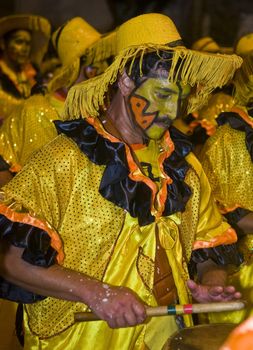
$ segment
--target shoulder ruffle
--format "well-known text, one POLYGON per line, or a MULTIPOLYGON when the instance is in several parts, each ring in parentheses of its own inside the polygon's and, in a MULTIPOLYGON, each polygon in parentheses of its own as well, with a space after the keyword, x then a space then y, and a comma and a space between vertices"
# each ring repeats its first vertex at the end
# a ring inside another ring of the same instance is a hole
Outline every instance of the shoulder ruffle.
MULTIPOLYGON (((126 155, 125 145, 121 142, 112 142, 99 134, 93 126, 83 119, 80 119, 72 121, 55 121, 56 127, 59 133, 63 133, 77 143, 80 149, 93 163, 106 166, 99 188, 99 192, 103 197, 129 212, 132 217, 137 217, 140 226, 146 225, 154 221, 155 218, 150 213, 152 194, 150 189, 145 183, 133 181, 128 175, 130 173, 126 155)), ((171 138, 175 145, 175 151, 163 162, 164 170, 174 182, 168 186, 168 193, 163 216, 167 216, 179 211, 183 211, 191 193, 189 186, 183 181, 189 166, 184 157, 191 151, 192 147, 190 142, 184 134, 174 128, 170 129, 171 138)))

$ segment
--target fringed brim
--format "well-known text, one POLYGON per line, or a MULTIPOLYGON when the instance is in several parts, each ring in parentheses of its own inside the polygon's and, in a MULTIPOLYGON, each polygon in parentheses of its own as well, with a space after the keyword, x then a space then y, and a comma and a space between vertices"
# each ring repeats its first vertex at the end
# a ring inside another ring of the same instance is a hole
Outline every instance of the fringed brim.
POLYGON ((94 63, 95 62, 100 62, 105 60, 111 57, 115 56, 116 48, 116 43, 115 39, 116 35, 116 31, 112 31, 114 32, 107 33, 102 35, 100 39, 98 40, 86 50, 85 55, 85 59, 86 57, 85 63, 86 65, 90 65, 94 63))
POLYGON ((136 46, 126 49, 116 56, 114 61, 103 74, 72 87, 69 92, 65 104, 65 120, 77 119, 81 117, 85 118, 90 116, 95 117, 99 115, 100 107, 104 105, 104 98, 109 86, 113 84, 117 79, 119 73, 122 73, 127 64, 131 65, 127 73, 130 73, 133 64, 136 58, 140 56, 140 72, 143 58, 146 53, 155 51, 159 56, 159 51, 173 51, 173 56, 169 73, 168 80, 173 83, 180 80, 184 84, 188 84, 195 87, 194 91, 189 98, 188 109, 188 113, 195 111, 202 107, 207 101, 208 97, 213 90, 224 85, 233 78, 235 71, 242 65, 242 60, 239 56, 235 55, 212 54, 189 50, 184 47, 171 48, 166 45, 151 45, 136 46))

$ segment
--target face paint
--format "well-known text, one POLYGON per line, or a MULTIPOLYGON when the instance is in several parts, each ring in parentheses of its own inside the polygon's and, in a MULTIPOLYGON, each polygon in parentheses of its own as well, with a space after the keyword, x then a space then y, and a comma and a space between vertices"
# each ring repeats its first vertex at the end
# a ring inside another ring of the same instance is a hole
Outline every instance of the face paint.
POLYGON ((180 82, 174 83, 169 82, 166 78, 149 77, 140 84, 131 94, 129 98, 130 106, 134 120, 143 131, 148 138, 155 139, 160 139, 166 130, 179 115, 181 108, 190 92, 190 88, 188 85, 184 85, 180 82))
POLYGON ((31 50, 31 35, 28 31, 24 30, 16 30, 10 37, 7 42, 5 52, 6 55, 10 61, 17 65, 21 65, 29 61, 29 58, 31 50))

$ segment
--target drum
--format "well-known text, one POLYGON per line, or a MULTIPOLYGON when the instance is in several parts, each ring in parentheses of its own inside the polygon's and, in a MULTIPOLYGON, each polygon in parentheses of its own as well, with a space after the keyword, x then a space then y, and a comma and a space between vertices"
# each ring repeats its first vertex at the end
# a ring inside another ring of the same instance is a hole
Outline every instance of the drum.
POLYGON ((218 350, 225 341, 230 333, 236 326, 236 324, 228 323, 222 324, 211 324, 201 325, 185 328, 180 330, 172 335, 167 345, 164 349, 177 350, 218 350))

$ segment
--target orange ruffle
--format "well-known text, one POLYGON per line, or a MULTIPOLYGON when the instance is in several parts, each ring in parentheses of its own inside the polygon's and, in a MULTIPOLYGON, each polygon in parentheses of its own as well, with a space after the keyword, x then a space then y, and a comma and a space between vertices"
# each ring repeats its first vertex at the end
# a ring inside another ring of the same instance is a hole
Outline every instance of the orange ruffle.
POLYGON ((41 229, 47 232, 51 239, 51 244, 52 248, 56 250, 58 254, 57 255, 57 262, 62 265, 64 258, 63 245, 60 237, 54 230, 50 228, 48 224, 44 221, 31 216, 29 213, 18 213, 3 204, 0 204, 0 214, 2 214, 8 218, 10 220, 14 222, 20 222, 18 223, 28 224, 41 229))

